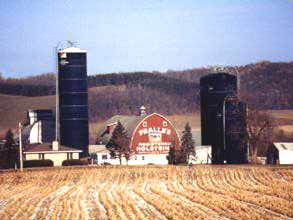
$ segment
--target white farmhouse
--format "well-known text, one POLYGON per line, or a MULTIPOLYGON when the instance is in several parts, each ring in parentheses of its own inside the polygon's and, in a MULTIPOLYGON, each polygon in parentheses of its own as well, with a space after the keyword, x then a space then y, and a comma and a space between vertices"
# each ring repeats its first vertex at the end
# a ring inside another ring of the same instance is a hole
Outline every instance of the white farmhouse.
POLYGON ((79 159, 79 154, 83 151, 72 148, 60 145, 58 143, 54 142, 52 143, 54 144, 45 143, 47 144, 31 144, 26 146, 23 153, 24 157, 24 160, 42 160, 47 159, 45 160, 50 160, 53 162, 54 166, 62 166, 62 162, 65 160, 74 159, 79 159))

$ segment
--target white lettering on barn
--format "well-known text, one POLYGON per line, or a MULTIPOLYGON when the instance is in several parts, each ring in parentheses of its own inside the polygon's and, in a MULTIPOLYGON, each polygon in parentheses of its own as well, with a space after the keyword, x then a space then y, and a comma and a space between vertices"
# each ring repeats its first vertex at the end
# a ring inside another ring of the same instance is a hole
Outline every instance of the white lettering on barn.
POLYGON ((171 144, 170 142, 166 142, 156 143, 146 142, 148 143, 139 143, 137 149, 138 153, 168 153, 170 148, 171 144))
POLYGON ((140 130, 139 129, 139 134, 140 136, 149 134, 150 133, 157 133, 162 134, 171 135, 171 130, 167 128, 154 127, 150 127, 148 128, 144 128, 140 130))

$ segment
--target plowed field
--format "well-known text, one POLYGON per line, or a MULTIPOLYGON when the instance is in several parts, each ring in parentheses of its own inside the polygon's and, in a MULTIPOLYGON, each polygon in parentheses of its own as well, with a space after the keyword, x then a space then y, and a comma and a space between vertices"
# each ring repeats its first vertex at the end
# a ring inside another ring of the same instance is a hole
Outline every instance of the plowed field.
POLYGON ((196 166, 191 169, 184 167, 151 167, 90 167, 58 168, 27 170, 22 173, 12 172, 0 172, 0 220, 21 219, 66 219, 70 220, 79 219, 169 219, 246 219, 293 219, 293 167, 261 167, 239 166, 196 166))

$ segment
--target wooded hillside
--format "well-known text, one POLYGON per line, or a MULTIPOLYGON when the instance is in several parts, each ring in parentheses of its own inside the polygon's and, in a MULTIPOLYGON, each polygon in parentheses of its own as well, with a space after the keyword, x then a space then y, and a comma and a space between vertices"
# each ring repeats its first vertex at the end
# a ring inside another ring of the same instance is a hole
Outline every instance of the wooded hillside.
MULTIPOLYGON (((166 114, 180 114, 196 112, 199 108, 199 78, 202 76, 211 72, 210 68, 199 68, 182 71, 168 71, 164 73, 154 72, 116 73, 91 75, 88 77, 90 110, 91 119, 100 118, 107 118, 115 114, 136 114, 140 105, 146 105, 151 113, 154 111, 166 114)), ((250 105, 262 109, 293 109, 293 62, 287 63, 281 63, 261 62, 259 63, 237 67, 241 77, 241 95, 250 105)), ((42 96, 53 95, 55 92, 54 84, 55 80, 54 74, 44 74, 42 75, 17 79, 0 79, 0 93, 4 94, 28 96, 42 96)), ((234 67, 230 67, 231 72, 236 72, 234 67)))

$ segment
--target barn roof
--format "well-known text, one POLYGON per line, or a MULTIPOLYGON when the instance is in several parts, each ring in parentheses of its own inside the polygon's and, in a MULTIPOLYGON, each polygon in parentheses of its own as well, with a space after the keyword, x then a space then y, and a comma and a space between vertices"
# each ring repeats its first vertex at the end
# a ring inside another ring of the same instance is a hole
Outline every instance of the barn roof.
POLYGON ((147 116, 130 116, 120 115, 116 115, 107 120, 101 127, 101 128, 98 132, 98 134, 97 143, 101 143, 106 144, 108 143, 112 135, 112 133, 114 129, 112 129, 110 133, 108 133, 106 132, 107 126, 115 125, 119 120, 120 122, 126 130, 129 136, 131 136, 133 132, 141 120, 142 120, 147 116))
POLYGON ((274 143, 274 146, 280 151, 288 150, 293 151, 293 143, 288 142, 286 143, 274 143))

